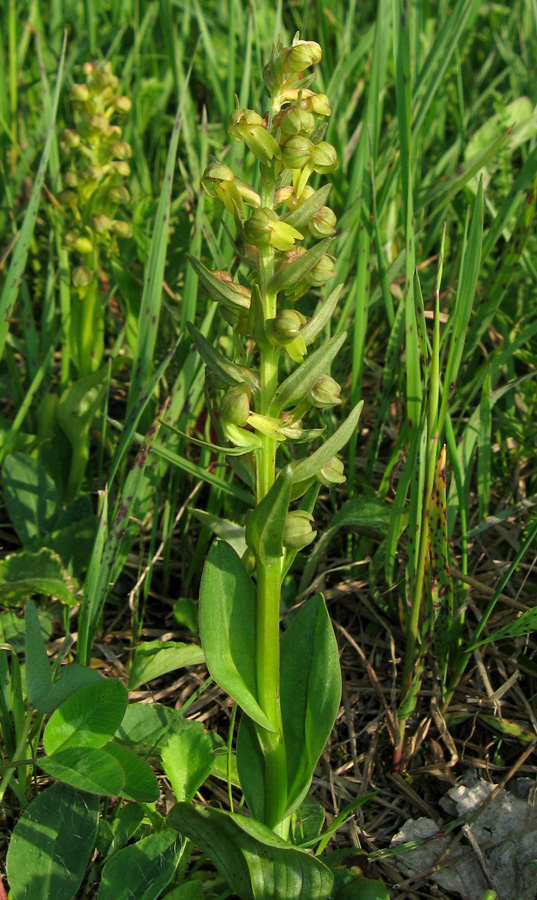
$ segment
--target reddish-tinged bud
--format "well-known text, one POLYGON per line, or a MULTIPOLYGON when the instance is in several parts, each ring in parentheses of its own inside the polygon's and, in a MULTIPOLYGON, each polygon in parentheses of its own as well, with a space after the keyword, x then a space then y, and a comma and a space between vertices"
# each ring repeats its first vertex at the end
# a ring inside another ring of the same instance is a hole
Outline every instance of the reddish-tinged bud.
POLYGON ((332 460, 323 467, 321 469, 317 475, 318 480, 324 485, 329 487, 335 484, 341 484, 345 482, 346 478, 344 472, 344 465, 342 461, 335 456, 332 460))
POLYGON ((309 161, 314 149, 313 143, 307 138, 301 135, 295 135, 285 142, 282 148, 282 162, 287 168, 296 169, 302 169, 309 161))
MULTIPOLYGON (((334 234, 336 230, 337 219, 333 210, 325 206, 318 210, 310 221, 307 226, 308 230, 312 236, 318 239, 322 239, 330 236, 334 234)), ((305 191, 304 189, 302 196, 304 196, 305 191)))

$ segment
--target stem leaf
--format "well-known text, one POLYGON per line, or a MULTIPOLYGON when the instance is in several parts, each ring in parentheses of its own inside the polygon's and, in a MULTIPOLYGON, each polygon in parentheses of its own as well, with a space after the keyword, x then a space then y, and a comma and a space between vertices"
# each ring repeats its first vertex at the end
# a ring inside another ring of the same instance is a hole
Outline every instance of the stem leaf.
POLYGON ((275 416, 282 410, 293 406, 305 397, 308 392, 315 384, 320 376, 326 372, 338 353, 346 339, 346 331, 332 337, 332 338, 312 353, 281 385, 276 391, 271 405, 270 414, 275 416))
POLYGON ((268 290, 272 293, 276 293, 284 288, 289 288, 294 285, 299 283, 311 270, 319 261, 330 245, 331 238, 326 238, 315 245, 303 255, 299 257, 288 265, 282 266, 271 279, 268 290))
POLYGON ((287 465, 279 474, 272 487, 253 511, 246 526, 246 541, 249 548, 263 564, 275 559, 283 557, 283 537, 287 513, 291 496, 291 490, 293 477, 291 467, 287 465))
POLYGON ((248 383, 254 390, 258 386, 255 376, 245 368, 240 367, 228 360, 217 351, 197 328, 190 322, 187 325, 193 342, 198 352, 209 369, 225 383, 231 386, 238 384, 248 383))
POLYGON ((308 457, 293 465, 293 481, 294 485, 315 476, 347 443, 357 425, 363 406, 363 400, 360 400, 348 416, 330 438, 326 441, 308 457))

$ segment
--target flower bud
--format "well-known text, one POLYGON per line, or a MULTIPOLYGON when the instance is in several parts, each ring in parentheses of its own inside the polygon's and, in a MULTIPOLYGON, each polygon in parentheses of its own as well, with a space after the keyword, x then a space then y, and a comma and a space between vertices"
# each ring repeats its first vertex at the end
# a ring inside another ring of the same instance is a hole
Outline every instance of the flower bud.
POLYGON ((124 238, 130 238, 132 235, 132 229, 130 224, 125 221, 119 220, 112 220, 112 231, 118 236, 124 238))
POLYGON ((322 374, 309 392, 308 397, 313 406, 320 409, 332 407, 341 403, 341 387, 329 374, 322 374))
POLYGON ((65 172, 64 181, 67 187, 74 188, 78 186, 79 182, 78 176, 76 172, 72 171, 65 172))
POLYGON ((65 129, 62 134, 62 141, 65 147, 72 149, 74 149, 80 146, 81 140, 80 135, 76 131, 69 129, 65 129))
POLYGON ((80 288, 86 288, 94 281, 94 274, 87 266, 79 266, 72 272, 72 284, 80 288))
POLYGON ((285 548, 297 551, 304 549, 307 546, 315 539, 316 531, 312 528, 313 516, 304 510, 298 509, 289 512, 286 518, 283 537, 283 544, 285 548))
POLYGON ((311 66, 319 63, 322 58, 322 50, 319 44, 315 42, 298 40, 293 46, 282 51, 281 57, 283 58, 283 72, 288 73, 298 73, 311 66))
POLYGON ((306 185, 299 196, 297 196, 293 189, 287 201, 287 206, 290 211, 293 211, 300 207, 304 202, 312 196, 315 192, 314 188, 308 185, 306 185))
POLYGON ((306 322, 306 318, 299 311, 292 309, 284 309, 273 319, 267 320, 267 333, 272 343, 284 345, 288 344, 295 340, 300 333, 300 329, 306 322))
POLYGON ((282 136, 297 135, 309 135, 315 130, 315 119, 312 113, 299 107, 295 106, 281 111, 273 122, 281 128, 282 136))
POLYGON ((91 134, 95 136, 100 135, 107 135, 110 130, 110 124, 107 118, 102 115, 94 114, 89 119, 88 124, 91 134))
MULTIPOLYGON (((322 239, 330 236, 334 234, 336 230, 337 219, 333 210, 328 207, 324 206, 316 212, 310 221, 307 226, 309 233, 314 237, 318 239, 322 239)), ((302 194, 304 197, 305 190, 302 194)))
POLYGON ((107 215, 103 214, 98 214, 92 218, 91 222, 93 230, 98 234, 106 234, 111 230, 112 226, 112 221, 107 215))
POLYGON ((325 253, 312 269, 305 275, 305 280, 309 285, 314 287, 321 286, 335 276, 335 258, 325 253))
POLYGON ((244 225, 244 235, 247 242, 252 243, 257 247, 272 246, 281 251, 285 251, 291 248, 296 240, 300 240, 304 237, 298 230, 281 220, 275 212, 268 208, 253 209, 251 217, 244 225))
POLYGON ((309 139, 301 135, 295 135, 285 142, 282 148, 282 161, 287 168, 296 169, 302 169, 309 161, 315 147, 309 139))
POLYGON ((245 384, 240 384, 229 389, 222 399, 220 407, 220 421, 224 424, 233 424, 242 427, 246 426, 250 412, 251 389, 245 384))
POLYGON ((325 141, 321 141, 315 145, 311 158, 311 164, 316 172, 322 174, 327 174, 335 171, 338 167, 337 152, 334 146, 325 141))
POLYGON ((85 84, 73 84, 70 90, 71 97, 77 102, 83 103, 89 100, 90 96, 90 92, 88 86, 85 84))
POLYGON ((124 177, 128 177, 131 171, 130 167, 128 163, 124 161, 119 160, 111 162, 111 167, 116 171, 119 176, 124 177))
POLYGON ((59 195, 58 200, 64 205, 69 206, 74 209, 78 206, 79 199, 78 195, 75 191, 69 190, 63 190, 59 195))
POLYGON ((274 207, 278 206, 284 203, 288 204, 288 202, 293 195, 293 189, 292 185, 287 185, 276 190, 274 196, 274 207))
POLYGON ((127 113, 131 110, 132 106, 132 102, 129 97, 121 96, 117 96, 114 100, 114 107, 117 112, 123 114, 127 113))
POLYGON ((317 116, 330 116, 331 112, 329 100, 325 94, 317 94, 311 91, 302 91, 300 98, 300 106, 305 110, 317 116))
POLYGON ((119 160, 124 160, 132 158, 132 149, 129 143, 125 141, 118 140, 113 144, 112 148, 112 152, 115 158, 119 160))
POLYGON ((341 484, 345 482, 346 478, 344 474, 344 464, 339 458, 335 457, 321 469, 317 474, 318 479, 324 486, 331 486, 335 484, 341 484))
POLYGON ((122 185, 118 185, 110 188, 109 195, 110 199, 119 204, 127 204, 130 200, 130 195, 128 189, 122 185))
POLYGON ((72 244, 73 249, 82 255, 87 255, 93 252, 93 246, 92 242, 88 237, 84 236, 79 236, 72 244))
POLYGON ((102 166, 90 165, 85 167, 82 171, 81 175, 84 183, 101 180, 105 174, 105 168, 102 166))

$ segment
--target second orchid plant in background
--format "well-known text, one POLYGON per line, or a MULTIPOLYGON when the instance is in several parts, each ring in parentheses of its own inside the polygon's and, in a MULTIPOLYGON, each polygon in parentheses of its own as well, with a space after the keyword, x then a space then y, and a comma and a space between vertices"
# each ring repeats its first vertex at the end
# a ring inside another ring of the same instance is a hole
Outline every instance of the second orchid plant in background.
POLYGON ((322 139, 330 109, 328 98, 309 89, 314 77, 304 72, 322 59, 318 43, 296 39, 289 48, 275 47, 262 76, 270 100, 267 114, 237 107, 228 118, 230 138, 245 143, 260 165, 260 192, 236 177, 230 168, 214 160, 204 174, 203 183, 210 196, 220 199, 235 220, 235 273, 209 271, 198 259, 191 260, 205 291, 220 304, 223 317, 233 330, 235 354, 230 360, 215 349, 192 323, 189 327, 193 343, 206 364, 206 402, 219 441, 218 450, 228 455, 236 472, 253 491, 255 505, 244 527, 247 549, 242 559, 225 540, 211 545, 202 576, 199 611, 201 640, 210 674, 242 711, 236 747, 239 780, 251 818, 190 803, 180 803, 170 812, 169 823, 193 840, 215 863, 233 891, 243 898, 326 898, 333 890, 333 873, 323 862, 289 843, 290 819, 308 793, 317 763, 332 730, 340 703, 341 677, 336 640, 322 594, 314 595, 290 615, 282 633, 280 608, 282 583, 297 553, 315 539, 312 514, 320 487, 344 482, 343 464, 337 457, 356 427, 363 404, 359 402, 333 434, 322 441, 323 429, 307 427, 307 413, 341 404, 341 388, 328 372, 346 337, 341 332, 308 353, 336 310, 341 287, 336 288, 309 319, 294 306, 308 290, 318 288, 333 278, 335 262, 329 251, 337 217, 327 205, 330 185, 312 188, 309 177, 334 171, 338 165, 335 147, 322 139), (278 452, 285 445, 316 441, 317 447, 307 456, 278 452))

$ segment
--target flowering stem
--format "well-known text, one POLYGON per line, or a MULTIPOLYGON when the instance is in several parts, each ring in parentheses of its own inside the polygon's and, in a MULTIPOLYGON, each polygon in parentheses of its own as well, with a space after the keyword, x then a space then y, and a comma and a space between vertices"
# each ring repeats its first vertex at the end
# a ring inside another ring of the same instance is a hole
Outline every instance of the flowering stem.
MULTIPOLYGON (((280 703, 280 624, 281 560, 275 559, 265 563, 258 559, 257 570, 257 680, 259 703, 276 730, 275 734, 263 730, 260 739, 263 745, 266 785, 266 823, 273 828, 281 820, 284 810, 287 791, 286 757, 280 703)), ((277 441, 261 434, 262 446, 257 454, 256 479, 256 504, 260 503, 275 482, 277 441)), ((268 415, 271 401, 278 386, 278 356, 276 348, 265 347, 260 349, 260 380, 259 411, 261 415, 268 415)), ((267 289, 274 270, 274 250, 271 246, 260 249, 260 290, 264 322, 275 317, 277 308, 277 295, 267 289)), ((263 180, 262 201, 269 208, 273 208, 274 188, 274 174, 272 168, 263 180)))

